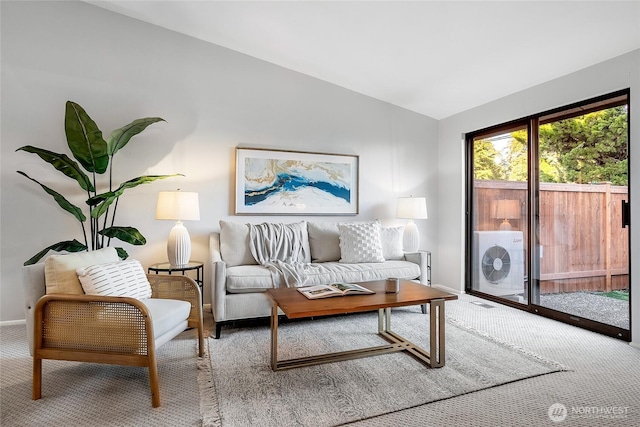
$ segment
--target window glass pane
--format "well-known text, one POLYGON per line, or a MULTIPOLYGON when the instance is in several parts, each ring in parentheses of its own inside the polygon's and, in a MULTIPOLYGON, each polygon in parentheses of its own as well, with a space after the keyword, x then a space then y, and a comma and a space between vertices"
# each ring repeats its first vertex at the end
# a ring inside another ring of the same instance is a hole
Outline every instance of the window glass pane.
POLYGON ((476 137, 473 141, 473 173, 474 177, 473 222, 472 289, 484 293, 509 299, 521 303, 526 303, 527 299, 526 283, 527 277, 525 258, 526 238, 528 223, 527 213, 528 189, 528 134, 526 126, 521 126, 499 133, 476 137))

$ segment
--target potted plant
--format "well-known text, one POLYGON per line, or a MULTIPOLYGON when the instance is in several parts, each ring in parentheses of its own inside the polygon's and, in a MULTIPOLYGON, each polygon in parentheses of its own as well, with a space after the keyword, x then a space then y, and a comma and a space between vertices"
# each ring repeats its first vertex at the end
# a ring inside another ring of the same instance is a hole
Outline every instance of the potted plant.
MULTIPOLYGON (((162 175, 147 175, 134 178, 124 182, 116 188, 112 180, 113 160, 115 154, 127 145, 131 138, 146 129, 150 124, 165 120, 158 117, 151 117, 135 120, 129 124, 113 131, 107 139, 103 139, 102 132, 91 118, 79 104, 67 100, 65 115, 65 130, 68 147, 77 162, 66 155, 27 145, 16 150, 35 154, 66 176, 76 181, 82 191, 86 192, 87 197, 86 201, 88 216, 84 214, 83 209, 71 203, 63 195, 21 171, 17 172, 37 184, 56 201, 60 207, 75 217, 81 225, 84 243, 74 239, 55 243, 45 248, 26 261, 23 265, 30 265, 36 263, 50 251, 61 251, 74 252, 94 250, 109 246, 111 239, 115 238, 134 245, 144 245, 147 239, 134 227, 114 225, 119 197, 128 189, 147 183, 182 174, 162 175), (96 176, 105 174, 108 170, 108 191, 97 194, 96 176)), ((124 249, 116 248, 120 257, 124 259, 128 256, 124 249)))

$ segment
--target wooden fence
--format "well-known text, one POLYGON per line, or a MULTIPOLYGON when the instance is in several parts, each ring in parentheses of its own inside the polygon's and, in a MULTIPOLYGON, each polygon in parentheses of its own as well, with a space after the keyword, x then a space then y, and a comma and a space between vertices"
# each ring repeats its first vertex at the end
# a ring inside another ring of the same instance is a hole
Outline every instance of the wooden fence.
MULTIPOLYGON (((541 293, 571 292, 581 290, 602 290, 629 289, 629 247, 628 228, 621 227, 622 200, 628 200, 628 190, 626 186, 613 186, 609 184, 566 184, 540 183, 539 233, 538 240, 541 246, 540 273, 541 293)), ((527 183, 520 182, 479 180, 475 182, 474 230, 497 230, 502 219, 491 216, 491 201, 503 199, 520 200, 521 214, 519 219, 509 220, 514 230, 522 230, 525 237, 525 252, 528 245, 526 228, 528 223, 526 202, 527 198, 527 183)))

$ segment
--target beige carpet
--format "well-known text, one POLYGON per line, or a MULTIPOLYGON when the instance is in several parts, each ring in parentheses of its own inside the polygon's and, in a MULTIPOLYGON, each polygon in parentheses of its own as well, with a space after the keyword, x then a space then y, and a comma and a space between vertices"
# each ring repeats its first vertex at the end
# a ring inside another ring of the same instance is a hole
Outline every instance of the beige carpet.
MULTIPOLYGON (((267 326, 225 328, 221 340, 209 339, 216 403, 206 415, 207 424, 224 426, 334 426, 422 405, 525 379, 563 370, 562 366, 519 348, 507 344, 456 322, 450 321, 446 326, 447 348, 446 367, 431 370, 405 354, 394 354, 277 372, 270 371, 269 362, 269 331, 267 326)), ((279 357, 283 359, 383 344, 383 340, 377 336, 377 316, 374 312, 356 315, 344 316, 280 324, 279 357)), ((392 325, 395 331, 428 349, 428 317, 420 313, 419 307, 393 310, 392 325)))
POLYGON ((42 399, 35 401, 31 400, 31 374, 32 360, 28 350, 25 325, 3 327, 0 330, 0 402, 2 427, 27 426, 195 426, 202 425, 198 376, 204 385, 208 379, 197 366, 208 359, 199 360, 197 356, 197 338, 194 330, 186 331, 162 347, 158 353, 161 407, 152 409, 147 368, 142 368, 48 360, 43 361, 43 378, 42 399))

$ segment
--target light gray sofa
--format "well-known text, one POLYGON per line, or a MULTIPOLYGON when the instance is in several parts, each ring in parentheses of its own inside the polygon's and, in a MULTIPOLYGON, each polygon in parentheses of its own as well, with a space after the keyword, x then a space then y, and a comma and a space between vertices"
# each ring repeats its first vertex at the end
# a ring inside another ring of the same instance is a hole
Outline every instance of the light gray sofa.
MULTIPOLYGON (((344 252, 376 246, 375 240, 360 243, 358 235, 346 234, 345 229, 353 229, 352 225, 365 224, 365 222, 309 222, 303 221, 295 224, 302 227, 302 245, 308 252, 304 285, 328 284, 338 282, 362 282, 385 279, 391 277, 416 280, 427 286, 427 252, 406 253, 402 251, 402 227, 379 227, 378 241, 383 255, 374 262, 358 262, 358 254, 346 256, 344 252)), ((221 326, 230 321, 270 316, 270 302, 264 293, 266 289, 274 287, 274 280, 270 270, 257 262, 251 251, 249 225, 236 222, 220 221, 220 231, 210 233, 211 299, 211 308, 216 324, 215 338, 220 338, 221 326)), ((362 237, 376 239, 375 235, 362 237)))

